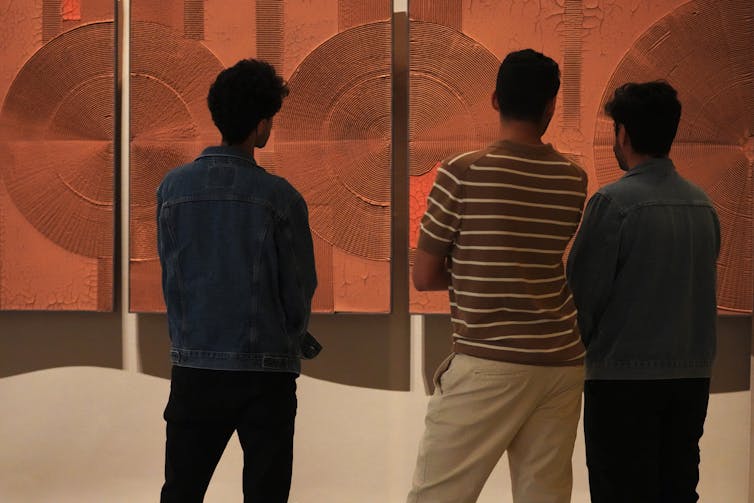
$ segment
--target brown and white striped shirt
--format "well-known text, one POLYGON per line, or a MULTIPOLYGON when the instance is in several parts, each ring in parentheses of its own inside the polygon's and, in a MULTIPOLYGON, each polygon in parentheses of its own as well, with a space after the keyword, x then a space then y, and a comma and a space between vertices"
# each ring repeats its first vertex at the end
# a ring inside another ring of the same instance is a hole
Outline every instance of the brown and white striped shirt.
POLYGON ((442 162, 428 200, 428 208, 422 220, 418 248, 434 255, 450 257, 452 281, 449 290, 455 352, 490 359, 536 365, 578 365, 583 363, 584 350, 578 330, 575 305, 566 281, 562 256, 578 226, 586 195, 587 177, 584 170, 560 154, 551 145, 533 146, 501 141, 484 149, 455 156, 442 162))

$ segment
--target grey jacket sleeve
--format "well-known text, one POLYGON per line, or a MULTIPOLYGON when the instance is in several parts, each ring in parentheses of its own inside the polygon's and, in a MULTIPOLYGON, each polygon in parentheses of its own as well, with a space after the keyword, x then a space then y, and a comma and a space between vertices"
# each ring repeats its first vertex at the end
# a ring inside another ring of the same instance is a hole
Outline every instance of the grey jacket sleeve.
POLYGON ((614 279, 618 270, 618 262, 621 234, 622 217, 619 210, 609 197, 597 192, 589 201, 578 233, 567 261, 567 278, 578 312, 578 321, 584 346, 588 346, 595 333, 610 297, 614 279))

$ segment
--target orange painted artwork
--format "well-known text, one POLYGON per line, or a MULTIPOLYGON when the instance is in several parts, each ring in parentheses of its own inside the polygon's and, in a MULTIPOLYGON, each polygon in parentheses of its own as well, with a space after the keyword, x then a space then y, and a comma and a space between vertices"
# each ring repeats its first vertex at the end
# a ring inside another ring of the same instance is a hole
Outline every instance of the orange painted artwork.
POLYGON ((0 284, 0 310, 109 311, 113 309, 114 200, 115 58, 114 2, 104 0, 59 1, 44 0, 39 2, 2 2, 0 21, 5 28, 0 36, 3 53, 0 75, 0 284))
POLYGON ((308 202, 319 284, 313 303, 314 312, 386 312, 390 311, 391 81, 391 2, 386 0, 314 0, 303 2, 273 0, 239 1, 186 0, 167 5, 146 0, 132 0, 131 143, 131 311, 154 312, 164 311, 156 246, 154 193, 166 171, 194 158, 204 146, 220 143, 220 138, 211 121, 205 101, 210 84, 220 70, 247 56, 270 61, 289 83, 290 93, 277 117, 269 145, 255 153, 259 165, 290 180, 308 202))
MULTIPOLYGON (((721 219, 723 243, 719 261, 718 306, 721 313, 748 313, 752 312, 752 198, 754 115, 754 79, 751 71, 754 58, 754 4, 749 0, 670 0, 663 2, 586 2, 579 0, 528 2, 477 2, 470 0, 413 0, 410 4, 411 58, 410 118, 412 132, 410 150, 412 199, 411 222, 413 238, 426 202, 423 198, 434 177, 429 168, 449 154, 482 148, 495 134, 490 102, 497 64, 508 52, 530 47, 554 58, 561 67, 561 85, 555 117, 543 139, 584 167, 588 173, 590 193, 618 177, 620 172, 612 154, 613 131, 601 108, 617 86, 626 81, 668 80, 678 91, 685 110, 672 155, 681 172, 708 192, 714 201, 721 219)), ((410 310, 416 313, 448 312, 447 294, 418 292, 411 289, 410 310)))

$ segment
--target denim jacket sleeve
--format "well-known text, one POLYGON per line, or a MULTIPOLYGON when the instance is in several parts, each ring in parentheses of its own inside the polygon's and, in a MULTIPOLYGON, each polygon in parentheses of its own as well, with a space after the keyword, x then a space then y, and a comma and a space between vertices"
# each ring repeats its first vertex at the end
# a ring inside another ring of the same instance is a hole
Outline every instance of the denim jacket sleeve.
POLYGON ((567 275, 569 287, 572 291, 578 312, 578 322, 583 342, 586 347, 592 339, 607 304, 617 270, 620 247, 622 217, 617 206, 607 195, 596 193, 589 201, 580 227, 567 261, 567 275))
MULTIPOLYGON (((298 194, 289 207, 287 213, 280 223, 279 240, 277 244, 281 270, 281 303, 286 314, 286 318, 289 330, 300 335, 302 344, 306 344, 308 335, 307 328, 311 310, 311 303, 317 284, 312 237, 308 220, 308 212, 305 200, 298 194)), ((306 353, 306 348, 302 348, 306 353)))
POLYGON ((162 185, 160 185, 157 190, 156 195, 156 223, 157 245, 158 254, 161 266, 162 276, 163 295, 167 295, 164 289, 166 282, 166 269, 164 260, 164 248, 163 237, 160 229, 161 225, 160 218, 163 201, 162 194, 162 185))

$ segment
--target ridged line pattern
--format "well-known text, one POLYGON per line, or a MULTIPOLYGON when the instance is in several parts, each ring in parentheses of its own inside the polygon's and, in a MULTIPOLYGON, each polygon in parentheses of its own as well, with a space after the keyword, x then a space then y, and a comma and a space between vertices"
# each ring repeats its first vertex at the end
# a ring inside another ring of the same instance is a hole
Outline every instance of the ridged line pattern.
POLYGON ((334 299, 333 248, 331 244, 325 241, 318 235, 314 233, 313 238, 314 251, 316 259, 317 269, 317 278, 318 282, 316 294, 312 300, 312 310, 315 312, 334 312, 334 299))
POLYGON ((461 31, 462 27, 463 13, 463 2, 459 0, 409 0, 409 12, 411 19, 421 21, 443 25, 461 31))
POLYGON ((7 94, 0 118, 5 135, 4 148, 0 149, 0 174, 16 207, 38 231, 63 248, 77 254, 93 258, 111 258, 113 253, 113 215, 114 47, 114 27, 112 22, 101 22, 82 26, 55 38, 41 48, 18 73, 7 94))
POLYGON ((62 11, 61 0, 43 0, 42 7, 42 38, 45 43, 49 41, 61 32, 62 22, 62 11))
MULTIPOLYGON (((752 215, 754 156, 751 151, 754 116, 754 4, 749 0, 696 0, 683 5, 648 29, 635 43, 625 56, 614 73, 603 95, 603 105, 612 95, 615 88, 626 81, 645 81, 665 78, 678 90, 683 106, 683 115, 671 156, 683 174, 706 190, 714 202, 720 218, 722 231, 722 248, 718 265, 718 307, 725 311, 747 313, 752 311, 752 215)), ((595 131, 595 165, 600 185, 616 180, 621 175, 612 153, 614 133, 611 121, 601 115, 597 120, 595 131)))
POLYGON ((184 36, 189 39, 196 40, 203 40, 205 36, 204 29, 204 0, 184 0, 184 36))
POLYGON ((427 172, 439 161, 453 154, 481 147, 495 139, 498 129, 498 119, 490 104, 490 95, 500 61, 488 50, 472 39, 450 27, 427 22, 415 21, 411 23, 410 48, 410 92, 409 115, 410 169, 411 176, 418 176, 427 172))
POLYGON ((566 0, 564 12, 565 33, 564 48, 564 57, 561 94, 563 103, 562 127, 569 129, 580 130, 581 110, 581 82, 583 53, 584 23, 583 0, 566 0))
POLYGON ((217 142, 217 134, 206 106, 207 89, 224 66, 202 43, 182 37, 180 33, 162 24, 135 21, 132 25, 131 46, 131 163, 130 167, 131 189, 130 207, 131 211, 131 261, 157 260, 154 208, 156 189, 167 171, 191 160, 206 146, 217 142))
POLYGON ((361 25, 377 21, 385 21, 389 19, 392 13, 391 2, 382 0, 378 1, 372 0, 368 1, 360 0, 338 0, 338 28, 340 32, 361 25))
POLYGON ((329 39, 309 54, 289 80, 291 92, 276 123, 276 150, 282 175, 301 191, 309 204, 311 230, 325 241, 355 255, 374 260, 390 260, 391 130, 391 26, 388 21, 356 26, 329 39))
POLYGON ((283 57, 284 23, 284 2, 281 0, 256 0, 256 28, 257 58, 267 61, 280 71, 282 71, 283 57))

